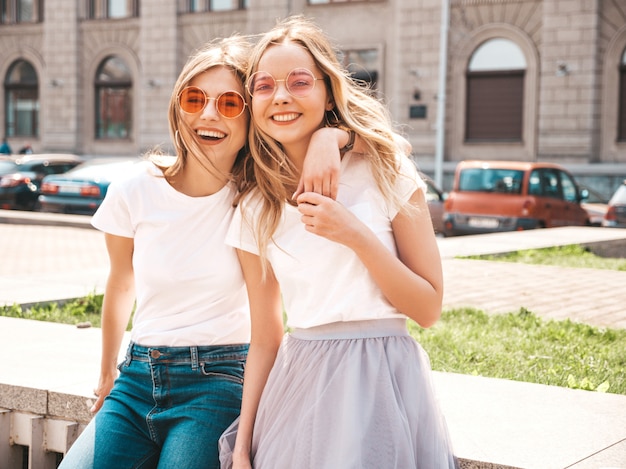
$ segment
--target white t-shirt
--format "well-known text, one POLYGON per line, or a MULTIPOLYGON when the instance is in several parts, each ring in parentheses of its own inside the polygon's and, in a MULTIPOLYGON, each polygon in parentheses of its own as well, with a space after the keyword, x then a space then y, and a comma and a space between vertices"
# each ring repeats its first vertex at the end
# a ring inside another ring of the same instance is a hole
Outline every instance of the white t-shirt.
POLYGON ((224 240, 235 209, 231 205, 236 190, 229 184, 215 194, 204 197, 189 197, 177 191, 163 178, 160 170, 150 162, 142 162, 128 175, 113 182, 109 187, 104 201, 93 217, 92 226, 107 233, 134 239, 133 264, 136 288, 137 303, 130 340, 145 346, 172 346, 217 345, 248 343, 250 339, 249 309, 244 280, 235 250, 225 244, 224 240))
MULTIPOLYGON (((267 257, 280 284, 289 327, 306 328, 334 322, 405 317, 388 302, 366 268, 353 251, 347 247, 306 231, 299 211, 295 207, 285 203, 281 221, 274 236, 274 241, 268 244, 267 257)), ((369 164, 362 156, 355 153, 347 153, 342 160, 340 181, 337 199, 371 229, 386 247, 397 256, 397 252, 391 225, 397 211, 384 200, 373 178, 369 164)), ((260 201, 258 193, 243 201, 241 210, 236 210, 226 241, 230 245, 258 255, 259 251, 254 229, 259 213, 255 208, 260 201)), ((414 164, 407 157, 400 157, 401 169, 395 189, 401 200, 406 202, 416 190, 426 187, 418 174, 414 164)))

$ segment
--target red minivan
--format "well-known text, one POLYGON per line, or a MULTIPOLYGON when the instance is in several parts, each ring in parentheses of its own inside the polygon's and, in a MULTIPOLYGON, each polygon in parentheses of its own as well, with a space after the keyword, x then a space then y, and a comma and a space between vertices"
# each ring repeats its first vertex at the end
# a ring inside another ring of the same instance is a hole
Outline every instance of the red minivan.
POLYGON ((571 174, 560 165, 543 162, 495 161, 476 161, 461 161, 456 168, 453 186, 445 202, 444 217, 444 235, 448 236, 522 230, 572 225, 589 225, 589 216, 580 203, 587 198, 587 191, 579 188, 571 174))

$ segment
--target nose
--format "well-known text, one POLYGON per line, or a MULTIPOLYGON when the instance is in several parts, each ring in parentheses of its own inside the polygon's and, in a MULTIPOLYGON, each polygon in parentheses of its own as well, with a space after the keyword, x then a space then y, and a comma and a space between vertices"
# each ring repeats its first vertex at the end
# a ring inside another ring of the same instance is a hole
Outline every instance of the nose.
POLYGON ((211 120, 215 120, 219 119, 219 114, 217 110, 217 103, 215 98, 207 98, 207 102, 203 110, 202 109, 201 119, 211 120))
POLYGON ((286 86, 286 80, 276 80, 276 87, 273 99, 276 102, 283 102, 288 101, 292 98, 286 86))

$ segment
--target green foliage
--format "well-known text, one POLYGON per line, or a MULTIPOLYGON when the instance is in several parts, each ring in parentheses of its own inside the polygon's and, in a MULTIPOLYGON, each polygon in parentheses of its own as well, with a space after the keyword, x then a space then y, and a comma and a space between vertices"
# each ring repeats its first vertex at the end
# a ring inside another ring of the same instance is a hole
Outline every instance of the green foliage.
POLYGON ((626 330, 616 329, 602 329, 570 321, 545 321, 524 308, 516 313, 491 315, 479 310, 469 308, 449 310, 444 312, 439 322, 429 329, 423 329, 413 322, 409 323, 412 334, 429 354, 433 369, 443 371, 522 381, 604 392, 626 394, 626 375, 622 372, 626 367, 626 330))
POLYGON ((503 254, 468 256, 465 259, 475 259, 499 261, 516 262, 531 264, 550 265, 565 267, 582 268, 590 268, 623 271, 626 271, 626 258, 606 258, 595 255, 588 249, 578 245, 568 245, 547 248, 543 249, 533 249, 517 251, 503 254))
POLYGON ((100 327, 101 321, 101 313, 103 295, 97 295, 93 293, 85 297, 76 299, 60 304, 55 302, 51 303, 39 304, 28 307, 23 307, 19 305, 4 306, 0 306, 0 316, 4 316, 36 320, 69 324, 89 323, 95 327, 100 327))

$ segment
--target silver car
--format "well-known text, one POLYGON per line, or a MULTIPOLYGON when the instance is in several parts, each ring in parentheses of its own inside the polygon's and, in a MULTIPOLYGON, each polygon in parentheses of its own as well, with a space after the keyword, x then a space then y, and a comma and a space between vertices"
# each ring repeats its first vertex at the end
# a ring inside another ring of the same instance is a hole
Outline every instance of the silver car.
POLYGON ((624 180, 608 202, 608 208, 602 222, 602 226, 607 227, 622 228, 626 228, 626 180, 624 180))

